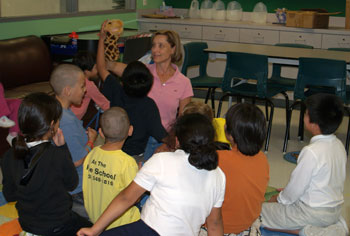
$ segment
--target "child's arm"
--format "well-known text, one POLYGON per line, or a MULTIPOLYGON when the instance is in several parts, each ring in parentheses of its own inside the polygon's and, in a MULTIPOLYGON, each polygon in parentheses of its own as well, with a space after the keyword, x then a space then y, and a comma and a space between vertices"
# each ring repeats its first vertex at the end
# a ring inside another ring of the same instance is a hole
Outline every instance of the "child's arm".
POLYGON ((135 203, 138 199, 146 190, 137 184, 134 181, 118 195, 114 198, 107 208, 93 226, 92 228, 83 228, 78 231, 77 235, 82 236, 86 235, 91 236, 99 235, 108 225, 121 215, 131 206, 135 203))
POLYGON ((101 27, 99 37, 98 47, 96 61, 97 69, 100 76, 103 82, 106 79, 109 74, 109 72, 106 68, 106 64, 104 52, 104 41, 106 37, 106 32, 104 31, 104 27, 107 21, 104 21, 101 27))
POLYGON ((214 208, 216 207, 212 208, 210 215, 207 217, 206 222, 208 230, 208 235, 211 236, 215 235, 220 236, 221 236, 224 234, 223 229, 223 223, 221 211, 221 208, 214 208))
POLYGON ((90 86, 88 87, 87 85, 87 96, 88 96, 104 111, 108 110, 110 107, 110 102, 99 90, 93 82, 92 82, 90 86))
POLYGON ((313 153, 309 150, 304 148, 301 153, 299 157, 300 158, 299 162, 296 167, 292 173, 289 181, 286 187, 278 196, 277 201, 283 204, 291 204, 298 200, 307 190, 309 188, 311 180, 312 180, 313 172, 316 168, 317 162, 315 158, 313 153))

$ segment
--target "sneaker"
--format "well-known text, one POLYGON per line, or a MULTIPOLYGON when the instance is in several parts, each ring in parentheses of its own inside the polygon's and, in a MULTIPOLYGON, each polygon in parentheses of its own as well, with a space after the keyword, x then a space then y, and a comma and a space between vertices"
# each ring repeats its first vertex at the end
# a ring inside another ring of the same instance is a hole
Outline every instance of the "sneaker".
POLYGON ((15 126, 15 122, 11 120, 6 116, 2 116, 0 119, 0 127, 7 128, 9 128, 15 126))
POLYGON ((327 227, 320 227, 308 225, 303 228, 299 235, 312 236, 345 236, 347 235, 345 229, 341 225, 337 224, 334 224, 327 227))
POLYGON ((12 148, 13 144, 12 146, 13 143, 14 138, 18 137, 17 136, 17 133, 9 133, 7 137, 6 138, 7 141, 12 148))

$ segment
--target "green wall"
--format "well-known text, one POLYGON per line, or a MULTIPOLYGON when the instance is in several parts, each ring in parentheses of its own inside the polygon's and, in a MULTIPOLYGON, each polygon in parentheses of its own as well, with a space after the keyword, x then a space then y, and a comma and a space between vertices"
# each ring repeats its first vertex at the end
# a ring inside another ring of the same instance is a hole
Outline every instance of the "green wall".
MULTIPOLYGON (((16 21, 12 22, 4 22, 0 23, 0 39, 5 39, 29 35, 41 35, 52 34, 69 33, 73 31, 83 31, 98 30, 103 21, 107 19, 120 19, 124 21, 124 27, 131 28, 137 28, 137 15, 136 11, 131 13, 115 14, 108 14, 88 16, 61 18, 46 19, 36 20, 16 21)), ((147 5, 143 7, 143 0, 137 0, 136 4, 138 9, 147 9, 158 8, 161 4, 163 0, 147 0, 147 5)))
MULTIPOLYGON (((323 8, 331 12, 336 12, 340 11, 343 13, 338 16, 344 16, 345 10, 345 6, 346 0, 235 0, 240 3, 244 11, 248 12, 253 11, 254 5, 258 2, 262 1, 268 8, 268 12, 273 13, 276 8, 286 8, 290 10, 298 10, 302 8, 323 8)), ((166 4, 175 8, 189 8, 192 0, 165 0, 166 4)), ((227 5, 231 0, 221 0, 227 5)), ((212 0, 210 1, 214 2, 217 0, 212 0)), ((200 3, 204 0, 199 0, 200 3)))

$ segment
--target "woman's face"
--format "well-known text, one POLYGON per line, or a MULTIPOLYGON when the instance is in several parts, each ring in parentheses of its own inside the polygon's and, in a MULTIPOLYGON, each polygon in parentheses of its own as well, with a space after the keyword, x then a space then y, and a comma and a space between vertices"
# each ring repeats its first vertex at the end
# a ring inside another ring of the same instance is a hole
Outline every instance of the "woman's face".
POLYGON ((171 62, 171 57, 175 52, 175 47, 176 46, 172 47, 171 46, 167 40, 167 36, 163 35, 158 35, 154 37, 152 44, 152 54, 153 60, 155 63, 170 62, 171 62))

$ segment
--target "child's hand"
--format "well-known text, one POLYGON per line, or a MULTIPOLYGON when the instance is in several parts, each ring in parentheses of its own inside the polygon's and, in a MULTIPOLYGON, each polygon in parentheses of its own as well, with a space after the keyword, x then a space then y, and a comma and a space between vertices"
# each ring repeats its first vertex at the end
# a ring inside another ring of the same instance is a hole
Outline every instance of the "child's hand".
POLYGON ((106 37, 106 33, 104 29, 106 24, 108 21, 109 20, 106 20, 102 23, 101 28, 99 34, 100 39, 104 40, 106 37))
POLYGON ((88 126, 87 133, 89 142, 90 140, 93 144, 94 143, 97 137, 97 131, 89 127, 88 126))
POLYGON ((77 232, 77 236, 93 236, 98 235, 94 233, 92 229, 93 228, 82 228, 77 232))
POLYGON ((277 195, 273 195, 268 202, 278 202, 277 199, 277 198, 279 194, 275 194, 277 195))
POLYGON ((56 133, 52 138, 53 142, 57 145, 55 146, 61 146, 65 144, 65 141, 63 133, 61 129, 59 128, 58 128, 56 133))

